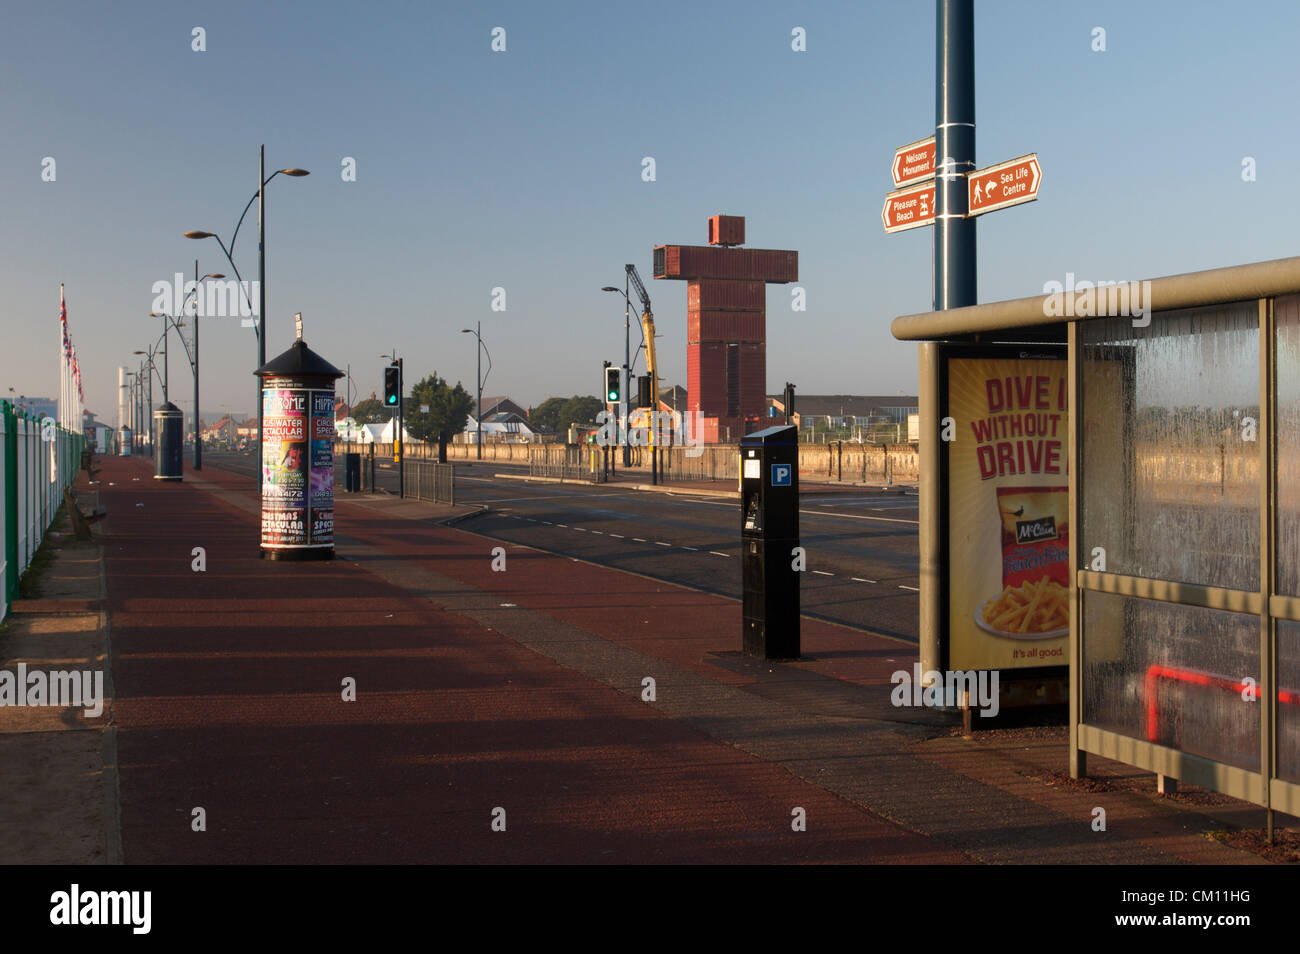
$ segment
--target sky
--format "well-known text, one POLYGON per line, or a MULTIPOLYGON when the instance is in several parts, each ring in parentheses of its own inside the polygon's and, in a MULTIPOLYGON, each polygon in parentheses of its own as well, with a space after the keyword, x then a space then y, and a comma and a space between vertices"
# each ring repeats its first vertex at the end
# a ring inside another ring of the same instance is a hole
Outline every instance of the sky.
MULTIPOLYGON (((152 286, 178 272, 232 272, 216 242, 183 239, 184 230, 214 231, 227 242, 257 183, 258 146, 265 143, 267 168, 305 167, 308 178, 277 177, 266 187, 267 355, 292 344, 295 312, 303 313, 308 344, 351 375, 360 397, 382 388, 383 352, 404 357, 408 384, 433 372, 474 390, 475 339, 458 331, 480 322, 493 367, 483 392, 534 405, 549 397, 599 392, 601 360, 622 361, 624 302, 599 288, 623 283, 623 263, 636 263, 653 299, 662 384, 686 384, 686 283, 651 279, 654 245, 705 244, 710 214, 745 215, 748 247, 797 249, 807 311, 792 311, 790 286, 768 286, 768 393, 793 380, 801 393, 915 394, 917 345, 892 339, 891 319, 932 307, 932 228, 885 234, 880 218, 895 148, 934 133, 934 2, 388 2, 40 2, 7 6, 0 50, 0 393, 55 396, 58 388, 58 295, 63 282, 89 408, 115 424, 117 370, 161 337, 152 286), (492 51, 494 27, 505 29, 505 52, 492 51), (643 181, 643 158, 655 159, 655 181, 643 181), (806 51, 792 50, 794 28, 805 30, 806 51), (493 310, 493 288, 505 289, 505 311, 493 310), (205 51, 193 50, 195 27, 203 28, 205 51), (345 159, 355 160, 355 182, 343 177, 345 159)), ((1044 174, 1038 200, 978 218, 978 301, 1038 295, 1047 281, 1141 279, 1300 254, 1288 210, 1297 206, 1300 5, 1292 3, 1079 2, 975 1, 977 162, 980 167, 1036 152, 1044 174), (1105 51, 1095 51, 1094 28, 1105 29, 1105 51)), ((256 337, 235 318, 207 318, 200 333, 203 416, 254 413, 256 337)), ((257 277, 256 206, 240 231, 233 258, 245 280, 257 277)), ((172 400, 189 411, 193 378, 173 335, 168 366, 172 400)))

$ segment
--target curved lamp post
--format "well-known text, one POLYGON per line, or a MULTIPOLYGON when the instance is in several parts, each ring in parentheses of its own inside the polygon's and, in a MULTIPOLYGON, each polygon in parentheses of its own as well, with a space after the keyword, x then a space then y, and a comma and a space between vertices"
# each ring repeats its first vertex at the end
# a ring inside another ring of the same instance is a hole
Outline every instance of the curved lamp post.
MULTIPOLYGON (((264 146, 259 148, 259 186, 257 192, 251 197, 239 219, 228 248, 215 233, 199 230, 195 230, 183 233, 185 238, 196 239, 216 238, 228 260, 242 290, 244 286, 232 256, 239 229, 254 200, 259 204, 259 302, 255 312, 255 328, 257 336, 258 352, 257 368, 266 363, 265 329, 265 258, 264 254, 265 222, 265 186, 277 175, 283 174, 293 177, 302 177, 310 174, 308 170, 294 167, 279 170, 265 177, 264 146)), ((256 479, 260 494, 262 478, 262 449, 263 408, 260 378, 257 383, 258 449, 258 467, 256 479)))
POLYGON ((487 353, 489 363, 488 372, 489 376, 492 365, 490 355, 481 337, 481 322, 477 322, 477 329, 461 329, 459 333, 469 333, 475 335, 478 341, 479 348, 476 352, 477 362, 476 378, 477 382, 477 395, 476 412, 477 424, 476 428, 477 436, 477 459, 482 460, 483 439, 482 424, 482 390, 487 376, 481 373, 481 359, 483 353, 487 353))
MULTIPOLYGON (((193 412, 194 432, 193 469, 202 470, 202 443, 199 395, 199 312, 197 296, 199 287, 198 264, 196 259, 195 266, 195 288, 189 293, 196 298, 195 313, 193 317, 193 347, 192 351, 181 330, 184 323, 182 319, 189 296, 183 301, 180 310, 182 315, 172 316, 154 312, 148 316, 165 318, 164 325, 165 329, 168 321, 175 327, 185 349, 187 358, 191 366, 193 378, 194 406, 193 412)), ((223 273, 209 273, 203 278, 218 280, 226 279, 223 273)), ((166 387, 164 393, 166 401, 166 387)))

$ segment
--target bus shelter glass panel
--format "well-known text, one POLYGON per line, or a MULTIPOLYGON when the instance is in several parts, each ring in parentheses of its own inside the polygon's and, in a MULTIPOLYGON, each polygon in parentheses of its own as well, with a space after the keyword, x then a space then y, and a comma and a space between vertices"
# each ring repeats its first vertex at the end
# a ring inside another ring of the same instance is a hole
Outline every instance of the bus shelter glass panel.
MULTIPOLYGON (((1276 550, 1277 592, 1290 596, 1300 596, 1300 296, 1279 297, 1275 302, 1276 349, 1277 477, 1277 545, 1276 550)), ((1285 659, 1279 644, 1279 656, 1285 659)))
POLYGON ((1258 592, 1260 479, 1258 304, 1250 302, 1154 314, 1147 327, 1135 327, 1131 318, 1096 319, 1080 323, 1083 429, 1082 566, 1118 574, 1258 592))
POLYGON ((1277 775, 1291 782, 1300 783, 1300 623, 1280 620, 1277 624, 1277 681, 1278 685, 1277 724, 1277 775))
POLYGON ((1089 725, 1256 772, 1260 763, 1260 708, 1249 688, 1258 685, 1260 624, 1257 616, 1090 591, 1084 597, 1083 721, 1089 725))

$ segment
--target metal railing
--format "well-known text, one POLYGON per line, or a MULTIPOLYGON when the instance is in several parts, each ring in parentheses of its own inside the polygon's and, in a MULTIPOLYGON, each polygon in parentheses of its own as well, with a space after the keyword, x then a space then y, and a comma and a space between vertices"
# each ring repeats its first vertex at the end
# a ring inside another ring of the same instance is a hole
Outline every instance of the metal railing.
MULTIPOLYGON (((449 504, 455 504, 454 479, 454 465, 435 462, 406 460, 402 462, 406 496, 421 500, 449 504)), ((366 469, 363 461, 363 474, 366 469)))
POLYGON ((605 449, 594 445, 553 445, 530 457, 529 462, 529 476, 558 479, 586 481, 596 483, 607 480, 603 455, 605 449))
POLYGON ((62 502, 63 490, 75 480, 85 442, 84 436, 57 426, 52 418, 41 420, 18 410, 7 402, 0 402, 0 479, 3 483, 3 504, 0 508, 0 534, 5 544, 0 560, 0 619, 5 618, 18 591, 19 579, 30 565, 62 502))

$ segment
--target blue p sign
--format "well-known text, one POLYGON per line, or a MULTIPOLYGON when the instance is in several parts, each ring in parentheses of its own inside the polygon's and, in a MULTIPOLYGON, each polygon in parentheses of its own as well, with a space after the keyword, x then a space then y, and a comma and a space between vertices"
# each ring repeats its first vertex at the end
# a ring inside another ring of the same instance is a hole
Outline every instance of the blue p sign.
POLYGON ((775 487, 786 487, 791 486, 791 481, 792 469, 790 464, 773 464, 771 468, 771 485, 775 487))

